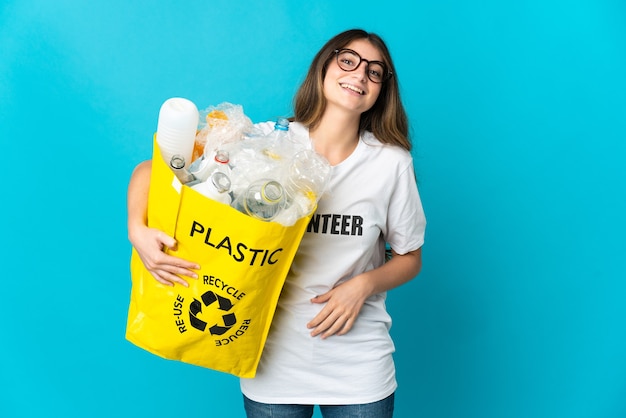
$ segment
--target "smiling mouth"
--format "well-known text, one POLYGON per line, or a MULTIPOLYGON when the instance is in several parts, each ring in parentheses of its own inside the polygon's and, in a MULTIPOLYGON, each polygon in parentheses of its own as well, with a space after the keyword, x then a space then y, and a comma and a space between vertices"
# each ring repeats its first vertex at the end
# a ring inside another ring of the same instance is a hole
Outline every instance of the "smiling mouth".
POLYGON ((341 88, 345 88, 355 92, 361 95, 364 95, 365 93, 363 90, 353 85, 346 83, 340 83, 341 88))

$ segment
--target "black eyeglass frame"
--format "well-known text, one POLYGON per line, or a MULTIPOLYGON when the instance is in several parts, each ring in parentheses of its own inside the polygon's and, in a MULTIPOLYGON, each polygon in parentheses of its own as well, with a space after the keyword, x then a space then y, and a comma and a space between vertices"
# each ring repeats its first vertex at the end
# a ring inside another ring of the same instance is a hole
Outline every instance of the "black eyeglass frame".
POLYGON ((347 48, 334 49, 335 56, 337 63, 341 70, 348 72, 351 72, 357 70, 362 62, 366 62, 367 64, 366 71, 368 79, 374 83, 381 84, 389 80, 393 75, 393 71, 389 70, 387 66, 384 62, 376 60, 371 61, 363 58, 355 51, 351 49, 347 48), (360 59, 356 66, 352 70, 348 70, 344 69, 339 61, 339 54, 343 52, 349 52, 353 54, 360 59), (384 73, 381 81, 376 81, 371 79, 369 71, 369 67, 371 63, 379 64, 383 67, 384 73))

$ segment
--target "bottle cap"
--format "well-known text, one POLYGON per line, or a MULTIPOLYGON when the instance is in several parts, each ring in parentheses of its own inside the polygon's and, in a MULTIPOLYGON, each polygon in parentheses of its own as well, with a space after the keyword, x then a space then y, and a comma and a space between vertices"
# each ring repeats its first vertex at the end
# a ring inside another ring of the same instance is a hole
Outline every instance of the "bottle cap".
POLYGON ((289 120, 286 118, 281 117, 279 118, 278 118, 276 124, 275 122, 274 128, 278 130, 287 131, 289 126, 289 120))
POLYGON ((280 202, 283 197, 283 187, 278 182, 274 181, 270 181, 265 183, 261 189, 261 196, 263 200, 269 203, 276 203, 280 202))

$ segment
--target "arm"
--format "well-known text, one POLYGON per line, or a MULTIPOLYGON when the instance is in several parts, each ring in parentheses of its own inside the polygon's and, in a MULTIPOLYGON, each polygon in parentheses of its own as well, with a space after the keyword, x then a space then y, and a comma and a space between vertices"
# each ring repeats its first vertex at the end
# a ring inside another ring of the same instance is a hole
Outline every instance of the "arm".
POLYGON ((332 335, 343 335, 351 329, 366 299, 371 296, 397 287, 409 281, 421 271, 421 248, 400 256, 392 251, 393 256, 391 260, 380 267, 356 276, 327 292, 312 299, 312 303, 326 303, 323 309, 307 325, 311 332, 311 336, 316 336, 321 334, 321 338, 326 338, 332 335))
POLYGON ((148 197, 152 164, 149 160, 138 164, 131 176, 128 188, 127 202, 128 218, 128 237, 146 268, 159 283, 171 286, 177 283, 188 287, 188 283, 180 276, 197 278, 197 274, 191 270, 200 268, 197 264, 167 254, 162 250, 167 247, 173 250, 176 248, 176 240, 158 229, 148 228, 147 221, 148 197))

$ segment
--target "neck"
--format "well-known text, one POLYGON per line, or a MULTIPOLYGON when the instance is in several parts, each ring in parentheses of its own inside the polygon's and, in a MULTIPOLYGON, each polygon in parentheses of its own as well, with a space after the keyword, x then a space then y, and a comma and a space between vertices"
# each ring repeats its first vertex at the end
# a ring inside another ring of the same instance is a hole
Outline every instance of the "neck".
POLYGON ((331 116, 327 111, 319 124, 309 132, 312 141, 316 152, 323 156, 329 161, 331 165, 336 165, 343 161, 353 152, 357 145, 359 140, 359 118, 352 115, 335 114, 331 116))

